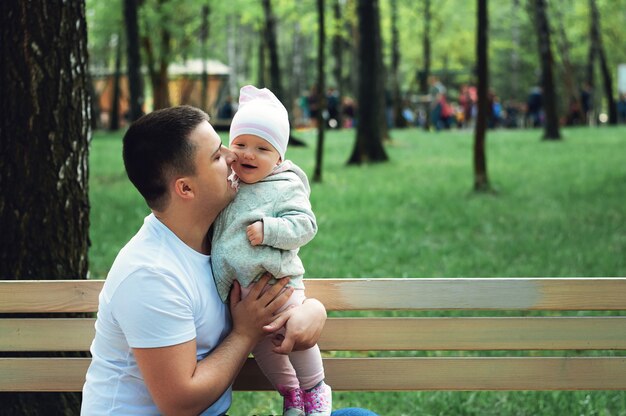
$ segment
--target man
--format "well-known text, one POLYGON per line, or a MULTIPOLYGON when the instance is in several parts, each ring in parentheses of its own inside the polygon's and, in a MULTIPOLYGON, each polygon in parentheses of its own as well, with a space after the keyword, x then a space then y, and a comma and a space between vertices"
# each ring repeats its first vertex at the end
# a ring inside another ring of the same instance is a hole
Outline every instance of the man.
POLYGON ((189 414, 222 415, 228 410, 231 400, 230 387, 254 345, 265 336, 286 325, 285 338, 276 342, 276 352, 287 353, 294 347, 307 348, 316 343, 326 318, 325 308, 317 300, 309 299, 301 305, 274 316, 293 291, 284 287, 288 279, 261 293, 269 277, 262 278, 251 290, 251 294, 241 301, 239 285, 232 289, 229 306, 220 301, 211 273, 209 229, 220 212, 236 195, 227 179, 235 156, 222 143, 203 111, 186 106, 154 111, 132 124, 124 138, 123 156, 128 177, 145 199, 152 212, 138 232, 119 253, 110 271, 100 296, 95 338, 91 346, 92 360, 83 390, 82 415, 146 414, 189 414))

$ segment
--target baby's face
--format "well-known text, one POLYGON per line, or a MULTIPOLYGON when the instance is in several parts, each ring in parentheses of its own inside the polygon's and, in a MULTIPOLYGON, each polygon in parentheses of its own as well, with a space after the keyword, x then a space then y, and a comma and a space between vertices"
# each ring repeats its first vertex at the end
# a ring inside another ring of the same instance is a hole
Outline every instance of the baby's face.
POLYGON ((267 177, 280 162, 280 155, 276 149, 268 142, 264 139, 258 136, 250 134, 244 134, 236 137, 230 145, 230 149, 236 154, 237 160, 232 164, 232 168, 235 172, 241 181, 250 184, 255 183, 267 177))

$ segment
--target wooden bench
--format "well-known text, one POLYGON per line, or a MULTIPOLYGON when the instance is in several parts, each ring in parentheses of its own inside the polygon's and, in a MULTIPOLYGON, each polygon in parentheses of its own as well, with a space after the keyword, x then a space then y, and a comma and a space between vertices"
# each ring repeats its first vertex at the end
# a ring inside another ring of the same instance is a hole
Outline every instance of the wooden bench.
MULTIPOLYGON (((356 351, 347 358, 345 353, 329 353, 325 363, 328 382, 337 390, 625 390, 626 382, 626 278, 459 278, 453 279, 313 279, 307 281, 308 294, 321 300, 329 311, 362 311, 359 317, 334 317, 332 312, 319 343, 323 351, 356 351)), ((46 357, 44 352, 88 351, 94 332, 94 318, 10 317, 3 314, 53 314, 75 312, 95 312, 103 281, 0 281, 0 351, 29 355, 23 358, 0 358, 0 391, 81 391, 90 358, 68 358, 46 357)), ((235 388, 241 390, 265 390, 271 387, 250 359, 236 382, 235 388)), ((339 312, 343 315, 357 312, 339 312)))

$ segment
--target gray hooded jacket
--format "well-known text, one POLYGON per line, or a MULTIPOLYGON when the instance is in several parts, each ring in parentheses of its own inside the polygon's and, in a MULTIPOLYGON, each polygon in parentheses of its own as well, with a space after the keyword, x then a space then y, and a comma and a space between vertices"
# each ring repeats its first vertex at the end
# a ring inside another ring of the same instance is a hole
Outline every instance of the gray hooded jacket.
POLYGON ((218 291, 223 301, 227 299, 234 280, 238 281, 242 287, 247 287, 267 271, 276 279, 290 277, 289 286, 304 289, 303 281, 304 267, 298 255, 299 248, 312 240, 317 231, 316 219, 309 200, 310 188, 306 175, 298 166, 287 160, 277 167, 274 172, 264 179, 254 184, 240 182, 238 192, 233 202, 224 209, 215 221, 212 242, 211 262, 214 276, 218 291), (263 220, 264 239, 261 245, 252 246, 246 235, 246 227, 258 220, 263 220))

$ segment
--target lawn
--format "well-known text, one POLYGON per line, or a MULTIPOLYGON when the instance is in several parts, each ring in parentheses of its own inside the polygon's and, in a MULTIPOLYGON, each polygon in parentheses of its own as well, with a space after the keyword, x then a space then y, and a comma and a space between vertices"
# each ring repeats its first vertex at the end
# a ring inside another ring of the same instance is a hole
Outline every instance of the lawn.
MULTIPOLYGON (((407 277, 626 276, 626 127, 564 129, 562 142, 540 141, 541 130, 503 130, 488 132, 487 156, 490 179, 496 193, 479 195, 472 193, 472 133, 468 131, 424 132, 416 129, 391 131, 392 141, 385 146, 391 162, 364 166, 345 166, 354 141, 354 131, 328 132, 324 154, 323 184, 312 184, 311 200, 318 219, 319 232, 315 239, 300 252, 309 277, 407 277)), ((626 415, 626 392, 335 392, 335 406, 359 405, 387 415, 626 415)), ((90 276, 103 279, 119 248, 136 232, 148 210, 125 176, 121 159, 121 134, 96 133, 92 143, 90 172, 91 228, 90 276)), ((232 415, 280 413, 280 402, 274 393, 236 393, 232 415)), ((316 132, 302 131, 295 134, 310 146, 290 148, 286 155, 311 175, 313 171, 316 132)))

